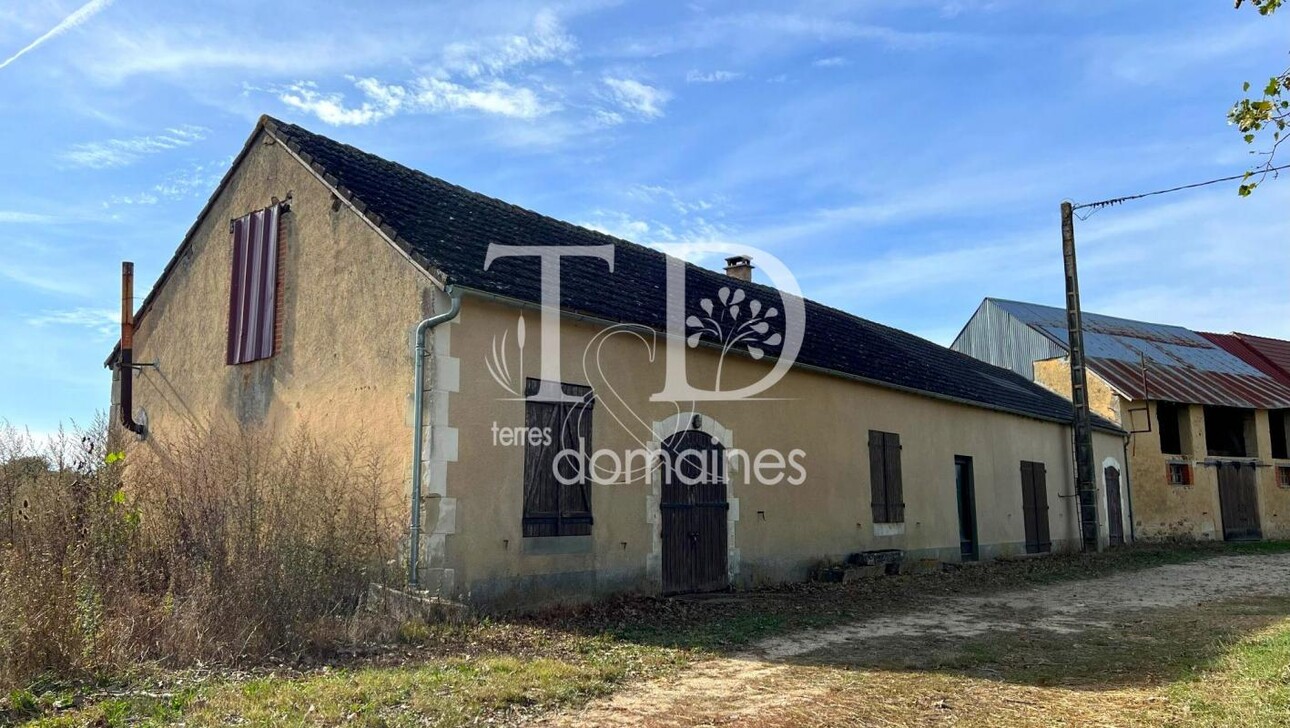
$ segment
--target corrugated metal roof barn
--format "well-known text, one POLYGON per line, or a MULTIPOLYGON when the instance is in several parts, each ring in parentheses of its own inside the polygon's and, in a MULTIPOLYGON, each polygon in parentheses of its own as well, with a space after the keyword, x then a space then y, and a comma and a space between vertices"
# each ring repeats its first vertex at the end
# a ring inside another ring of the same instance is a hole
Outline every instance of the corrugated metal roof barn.
POLYGON ((1241 333, 1222 334, 1201 332, 1206 338, 1277 380, 1290 387, 1290 341, 1241 333))
MULTIPOLYGON (((1132 400, 1154 400, 1260 409, 1290 408, 1290 387, 1202 335, 1183 327, 1143 322, 1084 312, 1083 317, 1088 367, 1122 395, 1132 400)), ((1037 360, 1066 356, 1068 352, 1065 309, 987 297, 950 348, 1033 377, 1032 363, 1037 360)))

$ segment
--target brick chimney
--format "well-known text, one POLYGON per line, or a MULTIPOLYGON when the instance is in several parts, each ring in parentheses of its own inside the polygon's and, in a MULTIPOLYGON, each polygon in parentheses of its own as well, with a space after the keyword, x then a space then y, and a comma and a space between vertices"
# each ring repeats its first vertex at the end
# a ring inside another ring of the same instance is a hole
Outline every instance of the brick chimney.
POLYGON ((727 258, 725 271, 727 275, 738 280, 745 281, 751 281, 754 267, 751 258, 747 256, 739 255, 727 258))

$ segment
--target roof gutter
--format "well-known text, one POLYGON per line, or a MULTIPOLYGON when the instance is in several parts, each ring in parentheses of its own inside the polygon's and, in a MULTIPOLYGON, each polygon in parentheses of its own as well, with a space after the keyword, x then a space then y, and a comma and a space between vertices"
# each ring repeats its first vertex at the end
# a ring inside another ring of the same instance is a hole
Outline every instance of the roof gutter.
POLYGON ((1136 543, 1136 532, 1133 505, 1133 499, 1131 471, 1128 448, 1129 440, 1129 435, 1125 435, 1123 439, 1123 479, 1126 491, 1128 504, 1129 528, 1129 543, 1136 543))
POLYGON ((413 405, 413 435, 411 493, 411 519, 408 568, 408 583, 411 588, 419 588, 419 552, 421 536, 422 466, 424 417, 423 412, 426 347, 427 334, 432 329, 455 318, 461 310, 462 294, 456 287, 449 285, 445 290, 450 298, 449 310, 421 320, 416 327, 415 341, 413 405))

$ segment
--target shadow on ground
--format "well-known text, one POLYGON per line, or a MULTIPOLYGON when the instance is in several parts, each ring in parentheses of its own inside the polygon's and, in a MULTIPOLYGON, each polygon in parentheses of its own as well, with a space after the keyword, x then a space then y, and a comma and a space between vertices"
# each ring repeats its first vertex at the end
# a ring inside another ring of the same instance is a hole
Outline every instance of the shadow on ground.
MULTIPOLYGON (((1039 687, 1058 687, 1074 690, 1115 690, 1156 687, 1183 680, 1215 668, 1232 644, 1290 617, 1290 597, 1268 597, 1233 600, 1186 607, 1138 611, 1109 625, 1103 620, 1081 632, 1058 632, 1027 625, 1015 630, 994 630, 968 637, 928 634, 906 637, 885 637, 835 645, 781 661, 786 664, 870 671, 933 672, 1039 687)), ((1022 624, 1032 623, 1026 615, 1008 615, 1022 624)))
POLYGON ((1087 579, 1228 555, 1290 553, 1290 542, 1262 542, 1249 544, 1194 543, 1176 544, 1140 544, 1096 554, 1056 554, 1045 558, 987 562, 930 574, 884 577, 846 584, 799 583, 741 592, 678 598, 627 596, 608 599, 590 605, 550 610, 535 615, 502 617, 504 621, 591 636, 605 636, 642 645, 734 654, 765 638, 797 630, 828 627, 910 612, 930 602, 946 598, 980 596, 1074 580, 1087 579))

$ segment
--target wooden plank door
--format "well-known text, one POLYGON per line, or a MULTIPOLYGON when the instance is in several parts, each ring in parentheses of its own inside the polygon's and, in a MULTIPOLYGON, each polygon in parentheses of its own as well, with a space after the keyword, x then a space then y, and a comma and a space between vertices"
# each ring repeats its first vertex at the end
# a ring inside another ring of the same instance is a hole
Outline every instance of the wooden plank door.
POLYGON ((957 500, 960 530, 960 555, 962 561, 976 561, 979 557, 979 553, 972 458, 964 456, 955 456, 955 464, 957 500))
POLYGON ((690 430, 674 435, 663 443, 661 515, 662 537, 662 571, 663 591, 667 594, 723 590, 729 587, 727 563, 728 504, 723 446, 702 431, 690 430))
POLYGON ((1043 463, 1023 461, 1021 465, 1022 494, 1023 498, 1023 516, 1025 525, 1026 547, 1027 553, 1041 553, 1051 551, 1051 544, 1049 524, 1048 499, 1046 484, 1046 467, 1043 463))
POLYGON ((1108 527, 1110 545, 1122 545, 1124 541, 1123 518, 1123 506, 1121 497, 1120 478, 1120 471, 1113 466, 1109 466, 1104 469, 1106 488, 1108 527))
POLYGON ((1224 539, 1230 541, 1260 540, 1262 536, 1258 510, 1257 488, 1254 468, 1242 462, 1220 462, 1217 466, 1220 502, 1223 525, 1224 539))

